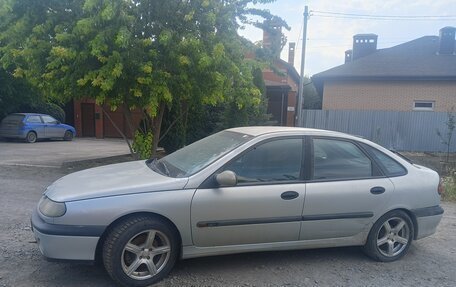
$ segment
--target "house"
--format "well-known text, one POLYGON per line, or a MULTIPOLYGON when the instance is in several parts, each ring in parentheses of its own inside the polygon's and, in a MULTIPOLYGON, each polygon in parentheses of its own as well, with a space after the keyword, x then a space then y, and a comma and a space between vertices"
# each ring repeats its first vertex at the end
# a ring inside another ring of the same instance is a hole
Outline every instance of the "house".
POLYGON ((298 92, 300 77, 294 66, 294 62, 296 43, 289 43, 288 57, 288 61, 280 60, 281 44, 281 25, 272 22, 264 23, 272 29, 263 29, 263 49, 272 51, 271 56, 273 57, 272 62, 272 68, 264 68, 262 71, 266 89, 266 97, 268 100, 268 106, 267 113, 273 115, 271 119, 281 126, 294 126, 298 92))
POLYGON ((353 37, 353 49, 345 52, 345 63, 341 65, 314 75, 312 79, 318 91, 323 98, 322 109, 327 110, 377 110, 400 111, 431 111, 444 112, 456 106, 456 66, 455 35, 456 27, 445 27, 440 30, 439 36, 425 36, 393 47, 382 49, 377 49, 378 36, 374 34, 358 34, 353 37))
POLYGON ((300 77, 293 65, 294 59, 295 43, 289 43, 289 53, 288 62, 279 58, 275 59, 273 63, 276 71, 267 68, 262 71, 266 89, 266 97, 268 100, 268 107, 267 112, 272 115, 271 120, 277 121, 277 125, 284 126, 295 126, 295 112, 297 101, 299 82, 300 77))

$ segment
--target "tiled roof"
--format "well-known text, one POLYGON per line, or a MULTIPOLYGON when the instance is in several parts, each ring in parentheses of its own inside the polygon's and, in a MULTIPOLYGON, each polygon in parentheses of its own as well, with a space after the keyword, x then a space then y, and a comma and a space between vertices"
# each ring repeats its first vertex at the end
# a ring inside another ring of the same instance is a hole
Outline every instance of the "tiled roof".
POLYGON ((396 78, 415 78, 419 79, 426 78, 441 78, 443 79, 456 78, 456 55, 438 55, 439 43, 439 36, 425 36, 387 49, 380 49, 371 54, 353 61, 333 68, 317 74, 312 77, 315 81, 331 78, 396 78))

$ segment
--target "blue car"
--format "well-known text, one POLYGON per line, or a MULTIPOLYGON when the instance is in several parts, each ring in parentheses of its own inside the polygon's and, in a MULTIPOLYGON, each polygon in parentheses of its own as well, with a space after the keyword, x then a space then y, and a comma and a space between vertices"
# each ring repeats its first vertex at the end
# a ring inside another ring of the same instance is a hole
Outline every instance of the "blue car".
POLYGON ((54 118, 46 114, 26 113, 15 113, 9 115, 3 119, 0 125, 0 137, 7 138, 25 139, 28 143, 34 143, 38 139, 61 138, 70 142, 76 134, 75 128, 69 125, 63 124, 54 118))

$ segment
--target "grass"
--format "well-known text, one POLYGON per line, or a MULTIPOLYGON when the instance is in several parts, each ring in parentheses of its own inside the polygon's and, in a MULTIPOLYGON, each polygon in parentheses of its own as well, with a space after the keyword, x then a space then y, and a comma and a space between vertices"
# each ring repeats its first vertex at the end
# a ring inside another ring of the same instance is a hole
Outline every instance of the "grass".
POLYGON ((448 176, 444 178, 445 191, 442 197, 443 200, 448 201, 456 202, 456 175, 454 172, 452 176, 448 176))

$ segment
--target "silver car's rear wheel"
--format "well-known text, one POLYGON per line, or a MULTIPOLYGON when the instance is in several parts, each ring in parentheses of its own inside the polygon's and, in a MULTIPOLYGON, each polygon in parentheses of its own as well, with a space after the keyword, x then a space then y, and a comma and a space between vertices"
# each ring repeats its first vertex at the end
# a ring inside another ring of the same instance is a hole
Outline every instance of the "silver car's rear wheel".
POLYGON ((180 245, 179 236, 175 228, 166 222, 154 217, 150 217, 145 215, 139 215, 124 219, 110 229, 103 244, 103 262, 106 269, 110 276, 118 283, 123 286, 148 286, 159 281, 167 275, 174 265, 179 253, 180 245))
POLYGON ((414 231, 414 226, 408 214, 400 210, 394 210, 384 215, 373 225, 364 248, 365 253, 372 258, 379 261, 387 262, 396 260, 405 255, 409 248, 413 239, 414 231))
POLYGON ((383 255, 387 257, 393 257, 399 255, 407 247, 410 240, 410 232, 409 227, 405 220, 399 217, 394 217, 385 221, 379 230, 377 236, 377 245, 379 252, 383 255))

